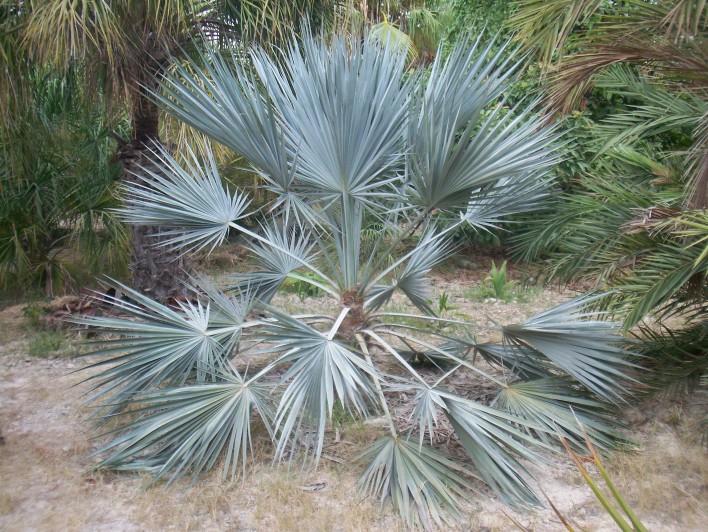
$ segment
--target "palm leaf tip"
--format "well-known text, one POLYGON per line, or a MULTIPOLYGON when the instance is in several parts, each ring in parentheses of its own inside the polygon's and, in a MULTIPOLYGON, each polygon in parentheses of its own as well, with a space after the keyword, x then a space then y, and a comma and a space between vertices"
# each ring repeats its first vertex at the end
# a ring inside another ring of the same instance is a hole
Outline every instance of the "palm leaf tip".
POLYGON ((152 478, 151 483, 167 478, 168 484, 189 473, 196 477, 213 466, 223 456, 223 476, 234 479, 237 474, 239 461, 245 474, 247 456, 252 444, 252 425, 254 413, 262 420, 272 435, 270 424, 273 414, 273 399, 270 394, 270 386, 244 380, 220 371, 221 383, 161 390, 136 397, 136 404, 140 403, 142 415, 129 422, 110 442, 98 450, 96 454, 110 453, 98 465, 103 468, 149 472, 152 478))

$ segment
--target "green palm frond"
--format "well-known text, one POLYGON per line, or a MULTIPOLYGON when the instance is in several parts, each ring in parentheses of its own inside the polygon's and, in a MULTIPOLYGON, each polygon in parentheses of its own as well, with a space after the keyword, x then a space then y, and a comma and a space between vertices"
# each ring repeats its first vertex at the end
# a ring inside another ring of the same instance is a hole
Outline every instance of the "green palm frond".
MULTIPOLYGON (((614 306, 628 309, 624 323, 627 328, 635 325, 650 313, 659 310, 667 304, 671 308, 674 303, 680 303, 683 298, 675 299, 686 289, 688 281, 695 275, 706 271, 708 264, 706 260, 698 261, 701 249, 688 247, 678 242, 667 242, 653 245, 651 253, 628 274, 612 283, 614 288, 621 295, 614 306)), ((702 297, 700 288, 698 298, 702 297)))
POLYGON ((642 325, 636 335, 639 342, 636 349, 637 354, 644 358, 644 364, 652 372, 643 380, 647 386, 646 391, 651 394, 664 394, 670 397, 680 398, 694 391, 701 386, 701 379, 708 371, 708 323, 704 320, 688 324, 677 331, 665 326, 653 328, 642 325))
POLYGON ((626 390, 622 385, 622 381, 626 380, 626 371, 634 366, 626 358, 627 352, 619 346, 626 342, 620 335, 615 323, 590 319, 594 315, 587 310, 591 304, 603 294, 590 297, 580 297, 543 312, 517 325, 509 325, 502 328, 505 340, 520 347, 531 348, 541 353, 556 365, 603 399, 614 402, 622 401, 626 390))
POLYGON ((390 48, 407 57, 410 62, 415 61, 418 56, 418 51, 414 43, 412 36, 405 33, 385 19, 385 20, 372 26, 369 31, 369 38, 374 40, 385 46, 390 48))
POLYGON ((535 52, 541 59, 543 63, 548 64, 554 59, 562 59, 565 44, 578 25, 588 20, 603 4, 603 0, 522 0, 517 10, 511 18, 509 24, 510 28, 515 34, 517 40, 521 42, 524 50, 530 52, 535 52))
POLYGON ((358 482, 358 488, 367 495, 380 497, 382 504, 389 498, 394 507, 402 516, 408 526, 421 526, 429 530, 434 523, 439 526, 451 523, 450 518, 460 518, 460 501, 468 498, 467 492, 472 486, 464 475, 470 475, 463 467, 430 446, 420 446, 414 442, 397 436, 389 436, 376 441, 361 455, 360 462, 367 465, 358 482))
POLYGON ((603 73, 597 81, 598 86, 613 93, 638 102, 629 106, 625 112, 614 113, 602 122, 598 130, 599 135, 609 137, 600 151, 607 151, 610 147, 636 138, 654 136, 669 131, 679 131, 685 128, 693 130, 708 110, 708 104, 701 97, 686 92, 676 93, 669 90, 667 86, 649 78, 647 74, 641 74, 626 66, 618 66, 603 73))
POLYGON ((176 228, 162 233, 167 237, 159 244, 179 248, 200 249, 210 245, 210 252, 225 239, 232 223, 248 216, 247 208, 251 200, 241 193, 230 194, 221 181, 215 159, 210 149, 205 147, 206 164, 201 164, 195 153, 190 150, 191 159, 181 164, 163 148, 158 149, 152 162, 156 169, 142 168, 151 181, 144 183, 138 182, 123 186, 127 202, 121 213, 126 221, 135 225, 152 225, 176 228))
POLYGON ((702 263, 708 262, 708 210, 698 210, 689 212, 674 221, 680 226, 676 233, 681 236, 692 239, 687 247, 696 247, 700 253, 693 265, 697 267, 702 263), (704 245, 702 252, 700 246, 704 245))
MULTIPOLYGON (((416 7, 408 10, 408 17, 406 23, 408 33, 419 53, 435 53, 440 41, 441 36, 444 30, 443 25, 439 17, 440 11, 433 11, 429 8, 423 7, 416 7)), ((444 10, 446 6, 442 5, 440 9, 444 10)))
POLYGON ((110 443, 99 448, 94 454, 110 453, 97 466, 126 471, 143 471, 151 474, 151 482, 167 478, 168 484, 187 474, 195 476, 210 469, 223 457, 223 478, 235 479, 240 461, 245 476, 248 453, 252 446, 253 422, 256 415, 265 425, 269 432, 274 409, 270 386, 253 379, 246 381, 228 372, 217 372, 219 383, 168 389, 139 395, 135 399, 140 415, 126 424, 110 443))

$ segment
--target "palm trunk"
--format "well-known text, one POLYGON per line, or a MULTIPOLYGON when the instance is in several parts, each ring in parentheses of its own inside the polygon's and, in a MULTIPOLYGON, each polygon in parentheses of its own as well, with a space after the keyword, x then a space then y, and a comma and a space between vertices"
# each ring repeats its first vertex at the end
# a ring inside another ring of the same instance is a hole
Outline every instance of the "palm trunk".
MULTIPOLYGON (((188 279, 190 269, 189 258, 179 250, 169 250, 157 245, 160 241, 161 228, 156 226, 133 226, 133 241, 132 258, 130 267, 133 287, 156 300, 163 302, 186 293, 185 283, 188 279)), ((156 104, 150 100, 142 88, 134 92, 132 99, 132 137, 130 145, 120 150, 120 158, 123 164, 123 179, 129 182, 138 182, 150 186, 150 180, 143 168, 148 168, 155 173, 158 169, 151 163, 149 149, 159 143, 159 112, 156 104)))

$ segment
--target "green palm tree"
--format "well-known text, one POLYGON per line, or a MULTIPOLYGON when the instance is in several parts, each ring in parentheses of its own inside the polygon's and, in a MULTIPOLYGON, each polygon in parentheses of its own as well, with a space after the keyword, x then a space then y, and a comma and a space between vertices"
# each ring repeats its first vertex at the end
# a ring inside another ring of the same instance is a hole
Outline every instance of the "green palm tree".
MULTIPOLYGON (((294 20, 295 16, 310 11, 325 17, 328 4, 314 0, 291 2, 211 0, 123 0, 116 2, 105 0, 89 0, 78 2, 71 0, 2 0, 2 52, 0 58, 5 73, 3 93, 6 99, 17 97, 15 87, 23 85, 26 67, 36 64, 62 70, 78 64, 86 67, 87 94, 100 89, 116 109, 128 108, 131 123, 130 138, 119 140, 117 158, 123 163, 125 180, 144 180, 143 168, 151 164, 145 155, 160 142, 160 112, 150 93, 175 60, 194 53, 200 41, 215 45, 223 45, 253 38, 266 40, 282 38, 285 21, 294 20)), ((158 227, 135 228, 131 271, 134 285, 159 300, 181 292, 188 268, 184 254, 159 252, 151 244, 160 239, 158 227)))
POLYGON ((549 74, 551 114, 571 110, 593 85, 621 100, 624 104, 592 127, 595 133, 587 139, 593 145, 594 155, 583 171, 571 177, 574 186, 560 198, 556 209, 519 240, 524 254, 529 260, 544 255, 549 259, 549 277, 566 281, 583 276, 614 291, 600 303, 624 319, 625 329, 640 325, 644 362, 656 368, 658 390, 672 383, 696 382, 707 373, 706 301, 708 260, 702 248, 708 236, 705 223, 708 198, 708 60, 706 42, 708 19, 708 5, 700 0, 607 3, 593 0, 559 0, 546 2, 522 1, 512 23, 526 50, 537 51, 549 74), (679 316, 684 323, 667 327, 661 321, 668 316, 679 316), (649 316, 659 320, 657 327, 641 323, 649 316))
POLYGON ((509 502, 523 504, 537 502, 521 460, 539 460, 538 453, 551 448, 557 431, 578 444, 584 439, 574 419, 578 416, 600 447, 611 447, 620 436, 606 412, 626 393, 623 373, 631 367, 614 325, 584 312, 593 299, 576 299, 519 324, 497 327, 502 343, 479 342, 474 324, 437 317, 429 301, 429 274, 452 250, 450 235, 463 223, 484 231, 512 214, 532 209, 546 196, 546 172, 557 160, 554 129, 541 127, 541 117, 532 110, 507 110, 498 104, 514 73, 505 48, 490 57, 490 47, 459 45, 444 61, 439 53, 426 80, 406 73, 406 57, 370 38, 354 41, 336 36, 329 45, 308 35, 275 59, 261 47, 250 51, 251 70, 236 57, 208 56, 206 72, 194 75, 184 68, 163 81, 158 99, 167 111, 245 158, 277 198, 268 211, 271 221, 256 232, 243 225, 250 199, 241 192, 224 189, 212 153, 187 153, 183 164, 163 149, 155 154, 152 188, 130 184, 125 218, 132 223, 171 227, 164 245, 214 249, 232 229, 242 234, 259 265, 255 272, 232 276, 232 287, 223 292, 198 276, 191 280, 193 299, 175 310, 124 286, 129 299, 113 301, 123 316, 79 319, 97 331, 115 333, 97 344, 103 370, 90 379, 102 415, 129 413, 99 453, 102 467, 151 473, 155 482, 210 470, 221 456, 225 477, 245 470, 253 423, 263 423, 272 437, 276 459, 317 463, 323 451, 326 427, 337 404, 356 417, 383 415, 389 428, 361 456, 361 491, 392 502, 408 523, 429 527, 460 515, 459 500, 467 498, 472 468, 509 502), (313 285, 339 307, 332 315, 289 314, 276 307, 273 297, 288 278, 313 285), (434 446, 439 426, 451 427, 470 461, 454 458, 434 446), (384 228, 372 246, 362 246, 362 228, 368 216, 378 218, 384 228), (404 420, 391 403, 404 392, 414 404, 411 417, 404 420), (406 298, 410 311, 393 311, 388 304, 396 292, 406 298), (409 362, 412 357, 428 357, 435 369, 422 372, 409 362), (479 383, 495 388, 491 400, 480 399, 479 383), (263 362, 250 370, 242 364, 243 356, 255 356, 263 362), (469 385, 454 384, 461 375, 469 385))
POLYGON ((0 285, 4 289, 22 290, 43 287, 49 297, 62 288, 75 287, 84 272, 96 273, 107 268, 114 272, 125 270, 129 247, 128 228, 110 211, 118 206, 114 193, 121 168, 111 162, 114 146, 109 132, 126 125, 109 121, 99 98, 87 98, 81 87, 81 72, 70 71, 61 77, 37 68, 26 77, 25 95, 12 110, 13 120, 0 129, 0 238, 0 285))

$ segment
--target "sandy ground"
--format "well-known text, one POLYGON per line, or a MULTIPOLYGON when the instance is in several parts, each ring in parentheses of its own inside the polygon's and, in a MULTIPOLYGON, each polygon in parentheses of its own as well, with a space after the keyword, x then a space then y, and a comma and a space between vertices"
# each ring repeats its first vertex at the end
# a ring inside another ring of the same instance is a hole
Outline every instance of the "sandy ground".
MULTIPOLYGON (((91 452, 95 447, 95 431, 84 420, 91 412, 83 402, 85 372, 73 373, 87 361, 46 353, 46 358, 29 356, 29 342, 36 331, 28 327, 22 315, 23 304, 0 310, 0 432, 0 531, 42 530, 119 531, 184 530, 403 530, 402 525, 387 507, 381 508, 377 501, 362 500, 355 490, 356 474, 336 458, 350 455, 372 437, 365 427, 347 427, 337 443, 330 442, 324 452, 329 456, 316 471, 286 471, 272 468, 265 449, 245 478, 234 483, 222 482, 217 472, 195 483, 181 481, 166 490, 161 487, 143 489, 145 479, 135 475, 93 472, 91 452)), ((608 461, 609 470, 649 530, 670 531, 708 530, 708 456, 701 444, 686 438, 686 419, 677 414, 674 406, 652 411, 635 411, 627 418, 626 427, 641 444, 639 453, 618 453, 608 461)), ((462 271, 436 280, 436 290, 451 294, 448 304, 458 308, 448 311, 472 317, 482 324, 494 321, 505 323, 521 319, 569 297, 568 293, 538 291, 527 303, 471 301, 469 296, 481 277, 478 273, 462 271)), ((561 510, 587 530, 616 530, 615 526, 601 509, 571 463, 561 457, 546 466, 533 469, 538 484, 561 510)), ((497 499, 480 486, 457 529, 484 531, 515 529, 497 499)), ((564 530, 562 524, 549 508, 538 508, 522 512, 509 512, 528 529, 542 531, 564 530)), ((317 299, 304 302, 309 306, 320 304, 317 299)))

